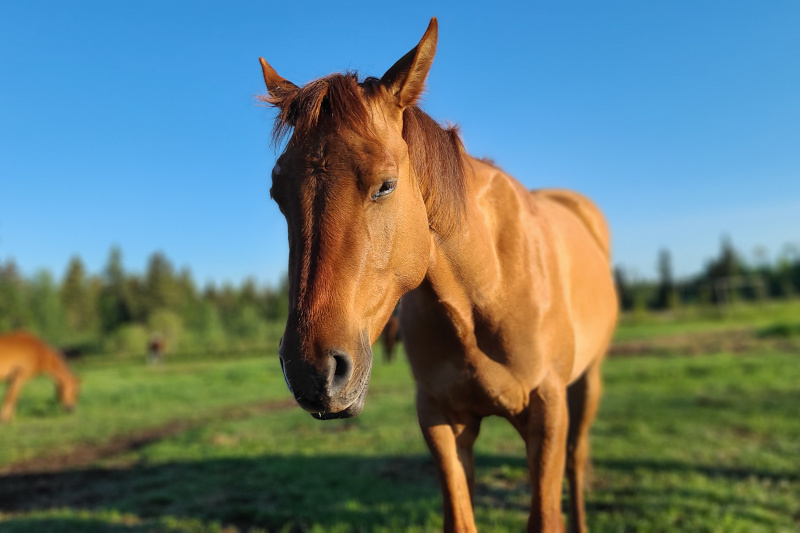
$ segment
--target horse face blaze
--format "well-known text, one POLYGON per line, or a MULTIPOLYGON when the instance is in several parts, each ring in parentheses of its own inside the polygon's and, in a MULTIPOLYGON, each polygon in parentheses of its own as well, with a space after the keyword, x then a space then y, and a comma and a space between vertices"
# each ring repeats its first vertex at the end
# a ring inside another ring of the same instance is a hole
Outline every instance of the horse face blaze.
POLYGON ((263 99, 280 110, 273 133, 278 138, 291 130, 292 135, 273 175, 273 194, 287 220, 289 241, 290 310, 280 353, 283 370, 288 385, 301 406, 320 417, 354 416, 362 409, 371 367, 371 344, 376 340, 401 295, 420 284, 427 270, 431 244, 426 206, 411 165, 404 127, 404 112, 419 99, 435 53, 437 26, 433 20, 418 46, 395 63, 380 79, 369 78, 360 83, 354 74, 333 75, 314 81, 301 88, 281 77, 264 59, 260 60, 269 95, 263 99))
MULTIPOLYGON (((423 201, 410 172, 407 149, 398 132, 380 139, 352 134, 320 135, 311 142, 289 147, 279 160, 273 175, 272 195, 286 217, 289 236, 289 317, 280 349, 281 365, 287 384, 300 405, 317 418, 338 418, 358 415, 363 407, 372 363, 372 347, 402 294, 419 284, 424 275, 428 253, 427 218, 423 201)), ((392 131, 382 124, 384 134, 392 131)))

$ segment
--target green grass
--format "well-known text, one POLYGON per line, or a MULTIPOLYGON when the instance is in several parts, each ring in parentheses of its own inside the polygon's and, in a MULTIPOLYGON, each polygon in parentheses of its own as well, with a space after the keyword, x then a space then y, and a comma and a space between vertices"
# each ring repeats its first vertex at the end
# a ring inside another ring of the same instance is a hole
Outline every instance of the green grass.
POLYGON ((772 301, 759 304, 734 304, 724 308, 708 307, 689 307, 670 312, 638 314, 630 313, 622 316, 615 333, 615 340, 622 341, 647 339, 664 336, 747 328, 764 328, 783 323, 794 324, 800 323, 800 300, 791 300, 787 301, 772 301))
POLYGON ((108 441, 112 436, 124 434, 176 420, 195 420, 213 413, 215 409, 261 400, 284 398, 283 378, 268 365, 266 359, 251 358, 238 360, 209 360, 152 366, 143 365, 143 360, 127 361, 111 366, 102 361, 72 365, 83 381, 78 409, 71 415, 63 414, 54 399, 54 387, 48 379, 40 377, 26 384, 17 406, 17 420, 9 426, 0 428, 0 465, 46 453, 67 452, 79 445, 96 444, 108 441))
MULTIPOLYGON (((238 360, 173 361, 156 368, 133 362, 117 367, 90 361, 78 368, 85 386, 78 411, 65 415, 51 402, 52 388, 46 381, 33 382, 23 393, 16 422, 0 428, 0 468, 14 461, 101 444, 115 436, 181 420, 179 430, 131 449, 45 475, 33 473, 8 474, 0 478, 0 531, 221 531, 226 528, 259 531, 441 531, 440 497, 433 465, 418 430, 413 401, 413 381, 404 359, 387 366, 377 358, 365 410, 357 419, 317 422, 297 407, 233 408, 261 401, 289 398, 275 358, 249 358, 238 360)), ((800 367, 797 354, 765 349, 737 355, 717 353, 704 356, 630 357, 607 360, 604 369, 604 399, 592 434, 593 484, 586 503, 591 531, 706 531, 710 532, 797 531, 800 527, 800 367)), ((503 419, 486 419, 476 449, 478 482, 476 515, 480 531, 524 531, 529 493, 522 440, 503 419)), ((772 320, 788 320, 780 312, 772 320)))

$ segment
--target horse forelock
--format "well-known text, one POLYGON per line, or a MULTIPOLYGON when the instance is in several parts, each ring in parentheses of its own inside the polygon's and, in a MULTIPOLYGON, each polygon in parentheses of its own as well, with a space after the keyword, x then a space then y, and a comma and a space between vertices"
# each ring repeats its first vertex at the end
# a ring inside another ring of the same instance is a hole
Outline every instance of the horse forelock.
POLYGON ((273 126, 272 139, 275 146, 281 144, 291 132, 290 144, 303 144, 311 137, 317 135, 321 128, 325 131, 347 129, 363 133, 371 131, 372 122, 364 99, 374 94, 376 85, 371 77, 359 84, 357 72, 334 73, 318 79, 294 91, 261 96, 261 100, 277 108, 278 112, 273 126))
MULTIPOLYGON (((288 146, 303 145, 321 135, 349 130, 362 136, 379 140, 371 114, 369 102, 379 97, 381 91, 380 80, 371 76, 359 83, 357 72, 335 73, 316 80, 294 91, 262 96, 261 100, 279 109, 272 131, 273 145, 278 146, 291 133, 288 146)), ((447 236, 458 228, 464 209, 466 194, 465 173, 463 160, 464 150, 457 127, 444 128, 417 106, 413 105, 404 109, 402 136, 408 147, 411 164, 417 177, 428 214, 430 227, 441 236, 447 236)))

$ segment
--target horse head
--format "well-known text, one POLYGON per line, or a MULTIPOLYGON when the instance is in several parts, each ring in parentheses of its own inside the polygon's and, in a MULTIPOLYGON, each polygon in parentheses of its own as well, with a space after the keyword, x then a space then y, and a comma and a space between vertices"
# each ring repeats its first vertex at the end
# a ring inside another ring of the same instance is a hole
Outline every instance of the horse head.
POLYGON ((67 411, 71 411, 74 410, 79 395, 81 383, 79 378, 71 374, 66 374, 57 381, 57 392, 58 400, 67 411))
POLYGON ((437 24, 434 18, 418 45, 380 77, 359 81, 355 74, 334 74, 300 87, 281 77, 264 59, 260 59, 269 95, 262 98, 278 110, 274 134, 276 141, 292 132, 272 172, 271 194, 287 221, 289 241, 289 316, 278 352, 286 382, 299 404, 318 419, 354 417, 363 409, 372 363, 371 344, 376 341, 401 295, 421 284, 427 271, 432 235, 431 204, 410 147, 409 121, 420 122, 410 111, 420 96, 436 50, 437 24))

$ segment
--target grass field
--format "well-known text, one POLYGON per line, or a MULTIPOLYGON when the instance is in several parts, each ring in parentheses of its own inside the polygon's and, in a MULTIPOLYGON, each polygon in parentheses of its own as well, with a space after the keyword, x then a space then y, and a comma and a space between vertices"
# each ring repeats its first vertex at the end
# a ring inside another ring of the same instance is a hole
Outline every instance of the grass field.
MULTIPOLYGON (((15 423, 0 427, 0 531, 441 531, 440 497, 433 466, 417 427, 413 403, 413 381, 403 359, 388 366, 377 357, 365 410, 357 419, 317 422, 292 403, 273 355, 252 354, 235 358, 175 358, 160 367, 146 366, 142 360, 89 360, 75 365, 85 384, 78 411, 67 416, 52 400, 52 385, 43 379, 30 383, 23 392, 15 423)), ((587 503, 591 531, 800 531, 800 326, 800 309, 793 304, 735 312, 722 318, 688 314, 624 320, 617 335, 619 351, 604 364, 604 401, 592 434, 593 480, 587 503), (741 339, 728 348, 727 339, 741 339)), ((480 531, 522 531, 526 522, 529 491, 522 441, 504 420, 487 419, 478 442, 476 514, 480 531)))

